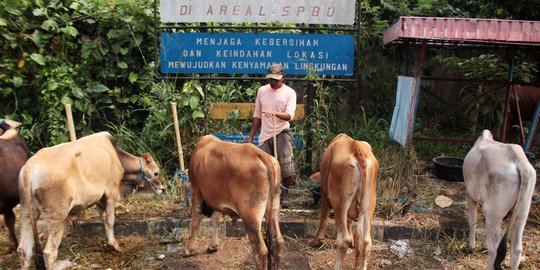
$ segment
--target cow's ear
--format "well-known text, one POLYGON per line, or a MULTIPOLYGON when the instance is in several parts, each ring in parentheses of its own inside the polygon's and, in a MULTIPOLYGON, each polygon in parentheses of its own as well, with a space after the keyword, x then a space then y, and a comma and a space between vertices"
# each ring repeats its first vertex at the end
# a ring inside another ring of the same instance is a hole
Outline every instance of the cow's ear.
POLYGON ((13 128, 15 128, 21 125, 21 123, 16 121, 5 119, 5 122, 13 128))
POLYGON ((145 161, 150 162, 152 161, 152 155, 148 152, 144 152, 146 153, 141 154, 141 159, 142 157, 145 161))
POLYGON ((319 182, 320 182, 320 172, 317 172, 313 174, 308 178, 311 179, 312 181, 319 182))

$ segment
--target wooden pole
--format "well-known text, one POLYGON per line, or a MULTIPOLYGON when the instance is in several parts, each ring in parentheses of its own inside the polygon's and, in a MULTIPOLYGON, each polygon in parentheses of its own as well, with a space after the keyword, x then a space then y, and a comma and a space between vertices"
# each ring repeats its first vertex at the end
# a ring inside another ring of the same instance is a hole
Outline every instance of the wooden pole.
POLYGON ((275 116, 272 117, 273 125, 273 148, 274 156, 277 160, 278 159, 277 152, 276 136, 275 121, 275 116))
POLYGON ((76 136, 73 119, 72 115, 71 104, 64 104, 65 108, 66 115, 69 132, 71 141, 75 141, 76 140, 76 136))
POLYGON ((185 172, 185 169, 183 157, 183 153, 180 135, 178 120, 176 105, 176 102, 171 102, 171 107, 173 114, 174 126, 176 138, 176 143, 178 151, 180 169, 185 172))

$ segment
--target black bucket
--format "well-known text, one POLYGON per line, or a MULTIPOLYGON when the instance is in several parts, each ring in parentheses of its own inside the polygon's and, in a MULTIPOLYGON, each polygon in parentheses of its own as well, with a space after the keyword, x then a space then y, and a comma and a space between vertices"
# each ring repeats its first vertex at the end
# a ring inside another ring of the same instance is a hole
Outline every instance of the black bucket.
POLYGON ((448 156, 441 156, 433 159, 432 161, 434 162, 436 175, 438 178, 450 181, 459 182, 464 181, 463 172, 462 168, 464 159, 460 158, 448 156))

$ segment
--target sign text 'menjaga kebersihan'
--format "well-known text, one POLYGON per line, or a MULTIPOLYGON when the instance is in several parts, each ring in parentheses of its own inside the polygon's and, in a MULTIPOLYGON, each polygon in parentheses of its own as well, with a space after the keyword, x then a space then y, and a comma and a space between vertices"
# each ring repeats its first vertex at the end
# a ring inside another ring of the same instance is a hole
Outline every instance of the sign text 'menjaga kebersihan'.
POLYGON ((279 0, 262 0, 258 1, 246 0, 161 0, 160 5, 161 22, 226 22, 235 23, 248 22, 269 23, 273 22, 288 23, 331 24, 335 24, 352 25, 354 22, 355 10, 355 0, 319 0, 301 1, 279 0))

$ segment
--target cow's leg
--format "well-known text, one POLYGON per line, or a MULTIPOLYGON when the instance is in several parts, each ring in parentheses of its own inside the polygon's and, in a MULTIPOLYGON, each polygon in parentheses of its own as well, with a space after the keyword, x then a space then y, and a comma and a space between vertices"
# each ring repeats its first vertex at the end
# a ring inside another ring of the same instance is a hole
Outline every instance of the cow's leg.
POLYGON ((356 208, 356 196, 361 196, 358 193, 360 181, 359 183, 360 176, 354 162, 351 162, 350 166, 345 166, 340 179, 333 183, 340 183, 335 185, 329 186, 330 202, 334 210, 335 224, 337 233, 336 242, 339 253, 335 265, 334 269, 341 269, 344 260, 348 249, 352 242, 352 238, 349 232, 348 221, 348 212, 351 205, 356 208))
POLYGON ((321 198, 321 204, 319 216, 320 224, 319 223, 319 228, 313 241, 311 241, 310 245, 313 246, 321 246, 323 243, 326 228, 328 219, 329 217, 329 201, 325 193, 321 198))
POLYGON ((64 221, 67 216, 63 218, 59 217, 51 218, 48 224, 48 233, 47 242, 44 250, 43 251, 46 267, 48 269, 55 269, 55 264, 57 257, 58 253, 58 249, 61 242, 64 230, 64 221))
POLYGON ((7 209, 4 213, 4 222, 8 230, 9 238, 9 249, 10 251, 14 251, 16 250, 18 245, 15 230, 15 216, 12 210, 13 209, 7 209))
POLYGON ((360 214, 355 230, 354 235, 356 245, 355 247, 355 251, 356 256, 355 261, 355 269, 367 270, 367 263, 370 253, 372 244, 371 231, 371 217, 367 214, 360 214))
POLYGON ((354 246, 355 256, 356 254, 354 265, 354 269, 365 269, 366 265, 365 261, 364 246, 363 239, 359 239, 364 235, 365 235, 364 220, 365 216, 360 213, 360 215, 357 222, 353 232, 353 240, 355 244, 354 246))
POLYGON ((19 221, 20 223, 20 243, 17 252, 19 256, 20 260, 21 270, 29 269, 31 260, 33 254, 34 242, 34 237, 32 227, 31 219, 28 212, 27 207, 21 204, 19 221))
MULTIPOLYGON (((269 250, 268 254, 272 264, 272 269, 278 269, 281 262, 281 258, 285 242, 281 233, 279 224, 280 216, 279 218, 280 200, 279 195, 274 197, 273 201, 271 201, 271 211, 265 211, 265 217, 266 221, 272 220, 271 236, 266 235, 266 239, 270 238, 271 244, 267 247, 269 250)), ((271 233, 267 231, 266 234, 271 233)))
POLYGON ((193 255, 195 247, 197 235, 199 230, 201 218, 201 208, 203 200, 202 195, 197 187, 192 186, 191 203, 192 211, 190 229, 190 235, 188 240, 188 244, 184 252, 184 256, 189 256, 193 255))
POLYGON ((336 227, 337 235, 336 239, 336 243, 338 251, 338 256, 336 260, 334 269, 341 269, 344 260, 348 249, 351 242, 351 237, 348 231, 346 218, 347 220, 346 214, 341 213, 338 209, 334 208, 336 227), (345 219, 345 221, 342 220, 345 219))
POLYGON ((355 235, 355 228, 359 226, 352 226, 356 223, 352 220, 350 219, 348 219, 347 224, 347 226, 349 234, 353 236, 353 237, 349 246, 350 248, 354 248, 358 242, 360 240, 355 238, 357 238, 357 235, 355 235))
POLYGON ((477 208, 478 208, 477 204, 471 197, 467 195, 468 214, 469 234, 469 242, 468 246, 469 246, 471 252, 474 250, 476 242, 476 238, 477 216, 477 208))
POLYGON ((207 249, 208 252, 215 252, 218 250, 219 242, 219 234, 218 236, 220 226, 220 222, 222 217, 222 213, 218 211, 214 211, 211 218, 211 226, 212 224, 211 233, 210 244, 207 249))
POLYGON ((334 213, 336 229, 337 232, 336 243, 338 251, 338 256, 336 260, 334 269, 341 269, 343 260, 344 261, 347 251, 352 240, 348 230, 347 221, 347 213, 348 207, 345 206, 350 204, 350 198, 348 198, 340 203, 338 203, 336 199, 336 203, 332 202, 332 204, 334 207, 334 213))
POLYGON ((106 237, 107 239, 108 245, 118 252, 122 251, 116 239, 115 240, 114 230, 115 214, 114 214, 116 203, 116 201, 112 200, 107 200, 107 202, 104 209, 98 206, 99 211, 104 225, 106 237))
POLYGON ((494 264, 497 252, 498 246, 502 238, 501 233, 501 227, 503 219, 502 217, 498 217, 488 210, 485 211, 486 240, 486 244, 488 252, 488 256, 487 269, 494 269, 494 264))
POLYGON ((375 179, 377 172, 372 170, 365 179, 365 184, 360 196, 361 204, 361 209, 359 209, 357 226, 356 231, 357 236, 354 236, 357 240, 355 269, 359 269, 366 270, 372 246, 371 227, 377 202, 376 201, 376 181, 375 179))
POLYGON ((247 236, 250 243, 252 247, 253 255, 257 270, 258 269, 268 269, 268 250, 265 244, 261 229, 262 217, 258 220, 255 218, 247 218, 241 217, 244 223, 247 236))
POLYGON ((271 202, 273 206, 272 209, 273 231, 276 235, 272 236, 276 238, 276 242, 275 242, 277 246, 275 250, 277 252, 273 256, 273 260, 272 265, 274 269, 278 269, 281 262, 281 257, 283 253, 285 242, 280 230, 280 199, 279 195, 275 197, 273 202, 271 202))
POLYGON ((512 270, 517 270, 519 266, 521 253, 522 253, 522 238, 524 230, 526 224, 527 214, 524 216, 517 216, 511 232, 509 232, 511 239, 511 256, 510 265, 512 270))

